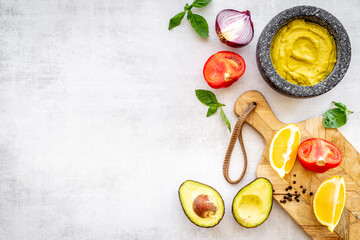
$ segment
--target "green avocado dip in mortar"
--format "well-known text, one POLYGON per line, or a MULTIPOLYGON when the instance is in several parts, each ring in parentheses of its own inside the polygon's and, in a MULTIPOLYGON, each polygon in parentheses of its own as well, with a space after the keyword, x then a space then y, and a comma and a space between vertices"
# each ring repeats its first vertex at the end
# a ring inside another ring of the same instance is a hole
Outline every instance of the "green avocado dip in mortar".
POLYGON ((303 19, 297 19, 292 21, 280 29, 276 34, 271 45, 271 52, 270 50, 271 59, 275 69, 282 78, 293 84, 305 86, 311 86, 317 84, 326 78, 328 74, 332 71, 336 62, 336 45, 332 35, 328 31, 327 29, 315 23, 306 21, 303 19))

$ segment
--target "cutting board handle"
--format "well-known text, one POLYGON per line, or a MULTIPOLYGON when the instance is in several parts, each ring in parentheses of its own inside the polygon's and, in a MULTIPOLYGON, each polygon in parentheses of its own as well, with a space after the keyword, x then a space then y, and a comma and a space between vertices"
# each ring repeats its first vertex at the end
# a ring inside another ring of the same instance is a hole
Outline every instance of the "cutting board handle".
POLYGON ((246 108, 250 103, 255 102, 257 106, 246 118, 246 122, 258 131, 262 135, 265 140, 269 139, 271 140, 273 136, 275 130, 280 130, 285 124, 278 119, 274 114, 265 98, 260 92, 253 90, 244 93, 239 97, 235 103, 234 110, 236 115, 240 116, 241 114, 246 108))

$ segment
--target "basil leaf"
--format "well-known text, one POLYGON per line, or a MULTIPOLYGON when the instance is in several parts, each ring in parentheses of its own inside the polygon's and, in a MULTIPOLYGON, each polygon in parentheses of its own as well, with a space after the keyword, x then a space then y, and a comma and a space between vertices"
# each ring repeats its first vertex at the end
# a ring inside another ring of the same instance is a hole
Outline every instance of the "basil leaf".
POLYGON ((353 113, 353 111, 348 110, 346 106, 342 103, 333 101, 333 104, 337 107, 343 110, 344 111, 351 113, 353 113))
POLYGON ((180 25, 181 22, 185 14, 185 11, 184 11, 182 12, 181 12, 177 14, 172 18, 170 19, 169 23, 169 27, 168 29, 170 30, 175 27, 179 25, 180 25))
POLYGON ((346 111, 347 109, 345 105, 339 102, 337 102, 333 101, 333 104, 338 108, 343 109, 341 110, 346 111))
POLYGON ((216 113, 217 112, 217 108, 219 107, 210 106, 212 107, 209 107, 207 114, 207 118, 208 117, 216 113))
POLYGON ((214 115, 217 111, 217 110, 220 106, 220 114, 222 119, 226 124, 227 125, 230 132, 231 132, 231 127, 230 123, 225 115, 225 114, 221 107, 226 105, 219 103, 218 103, 215 95, 211 91, 198 89, 199 90, 195 90, 197 98, 199 99, 199 101, 208 106, 209 106, 207 113, 207 117, 214 115))
POLYGON ((323 121, 324 127, 329 128, 338 128, 346 124, 348 117, 348 112, 343 110, 343 109, 338 108, 334 108, 329 110, 324 114, 323 119, 323 121))
POLYGON ((194 0, 193 4, 192 2, 193 7, 200 8, 204 7, 210 3, 212 1, 210 0, 194 0))
POLYGON ((221 107, 220 114, 222 119, 226 124, 227 125, 230 132, 231 132, 231 127, 230 123, 227 118, 222 108, 221 107))
POLYGON ((206 19, 199 15, 195 14, 193 14, 189 9, 188 14, 188 16, 191 24, 193 28, 198 34, 200 37, 204 38, 208 38, 209 34, 207 33, 209 32, 208 28, 208 24, 206 20, 206 19))
POLYGON ((215 95, 211 91, 198 89, 199 90, 195 90, 197 98, 199 99, 199 101, 206 105, 210 107, 214 107, 214 106, 219 104, 217 100, 215 95))
POLYGON ((190 20, 190 16, 192 15, 192 11, 189 9, 187 12, 187 20, 190 20))

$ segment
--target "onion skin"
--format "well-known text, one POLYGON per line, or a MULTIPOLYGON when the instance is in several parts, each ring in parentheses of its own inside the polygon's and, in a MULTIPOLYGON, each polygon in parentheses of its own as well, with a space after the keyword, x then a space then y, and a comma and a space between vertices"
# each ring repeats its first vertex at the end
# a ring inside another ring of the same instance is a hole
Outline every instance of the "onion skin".
POLYGON ((222 43, 234 48, 240 48, 245 46, 249 44, 253 38, 254 36, 254 28, 253 23, 251 20, 250 10, 249 12, 248 10, 241 12, 236 10, 230 9, 225 9, 221 11, 220 11, 217 16, 216 18, 215 29, 220 41, 222 42, 222 43), (224 12, 232 12, 235 14, 245 14, 248 16, 252 32, 251 34, 252 34, 251 38, 246 42, 241 43, 230 40, 225 38, 222 32, 219 22, 219 16, 224 12))

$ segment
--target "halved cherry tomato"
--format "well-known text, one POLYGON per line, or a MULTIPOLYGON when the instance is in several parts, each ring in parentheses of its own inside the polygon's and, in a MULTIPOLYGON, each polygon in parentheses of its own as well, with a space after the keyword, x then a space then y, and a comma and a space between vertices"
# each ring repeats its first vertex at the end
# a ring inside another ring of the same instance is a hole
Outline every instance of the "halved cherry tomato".
POLYGON ((210 57, 207 61, 204 66, 203 73, 205 79, 209 86, 216 89, 221 88, 225 88, 230 86, 240 78, 244 73, 246 66, 243 58, 239 55, 233 52, 227 51, 221 51, 216 53, 210 57))
POLYGON ((342 159, 342 154, 340 150, 333 144, 323 139, 319 138, 312 138, 302 142, 298 148, 298 157, 302 166, 306 169, 314 172, 321 173, 325 172, 330 169, 337 167, 341 163, 342 159))

